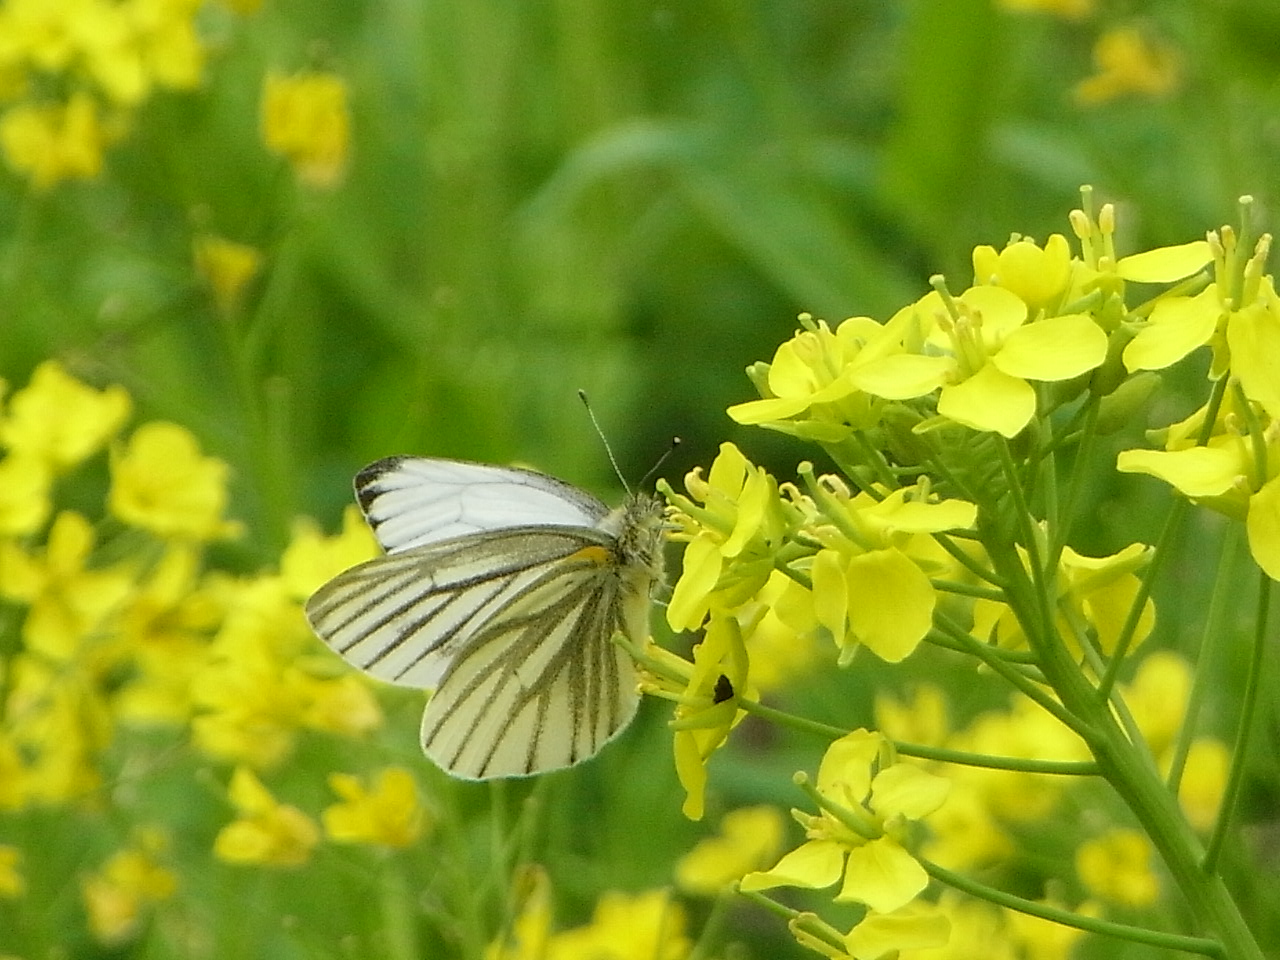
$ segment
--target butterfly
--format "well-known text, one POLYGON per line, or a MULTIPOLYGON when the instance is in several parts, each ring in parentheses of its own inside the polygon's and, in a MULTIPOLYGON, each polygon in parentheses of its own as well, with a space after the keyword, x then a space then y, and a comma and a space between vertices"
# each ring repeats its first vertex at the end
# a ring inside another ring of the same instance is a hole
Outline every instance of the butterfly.
POLYGON ((342 573, 318 589, 306 603, 306 615, 317 636, 349 662, 380 680, 434 690, 422 715, 421 740, 425 755, 449 774, 468 779, 525 776, 571 766, 591 757, 631 722, 638 705, 636 664, 612 638, 619 631, 638 643, 647 636, 651 588, 662 576, 662 503, 652 495, 633 495, 616 511, 571 484, 534 471, 455 460, 399 456, 379 460, 360 471, 354 483, 357 500, 385 554, 342 573))

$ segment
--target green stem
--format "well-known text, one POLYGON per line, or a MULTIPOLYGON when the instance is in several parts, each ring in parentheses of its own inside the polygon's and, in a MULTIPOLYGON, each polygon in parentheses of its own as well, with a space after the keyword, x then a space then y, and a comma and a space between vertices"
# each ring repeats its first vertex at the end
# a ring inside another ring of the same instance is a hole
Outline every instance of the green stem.
POLYGON ((1266 647, 1271 581, 1266 573, 1259 571, 1260 582, 1253 647, 1236 734, 1229 775, 1220 810, 1202 864, 1204 872, 1210 874, 1215 873, 1227 831, 1232 819, 1242 786, 1249 744, 1255 716, 1266 647))
POLYGON ((1081 671, 1072 665, 1052 664, 1057 669, 1049 676, 1067 708, 1078 714, 1093 734, 1088 740, 1102 775, 1132 812, 1160 854, 1174 880, 1193 912, 1222 942, 1222 956, 1237 960, 1263 960, 1263 954, 1221 878, 1202 870, 1203 848, 1156 768, 1143 757, 1112 716, 1108 705, 1096 699, 1096 692, 1081 671))
POLYGON ((1139 582, 1139 588, 1131 604, 1106 671, 1098 687, 1098 697, 1102 702, 1108 699, 1133 638, 1155 581, 1170 551, 1170 545, 1187 512, 1188 502, 1179 498, 1173 502, 1153 549, 1151 562, 1139 582))
POLYGON ((1071 526, 1084 482, 1092 441, 1096 434, 1096 426, 1100 404, 1099 400, 1091 398, 1086 405, 1085 421, 1059 514, 1059 522, 1052 527, 1047 562, 1051 568, 1056 568, 1063 550, 1070 537, 1071 526))
MULTIPOLYGON (((1097 775, 1097 765, 1091 762, 1059 761, 1038 760, 982 754, 900 741, 892 741, 897 752, 905 756, 973 767, 1051 775, 1088 776, 1097 775)), ((738 695, 735 700, 737 706, 745 712, 774 723, 803 733, 812 734, 831 740, 848 735, 849 730, 815 721, 768 706, 738 695)))
POLYGON ((399 857, 382 863, 380 889, 382 928, 386 949, 385 956, 392 960, 415 960, 422 955, 412 904, 414 900, 404 874, 404 863, 399 857))
POLYGON ((1180 950, 1223 959, 1228 956, 1221 943, 1212 939, 1172 934, 1082 915, 1045 903, 1028 900, 991 887, 917 856, 918 861, 932 878, 967 894, 1015 911, 1085 931, 1170 950, 1180 950))
POLYGON ((970 753, 947 748, 896 741, 892 741, 897 752, 905 756, 967 766, 1036 774, 1064 776, 1097 776, 1099 771, 1096 763, 1089 761, 1053 761, 970 753))
POLYGON ((1241 525, 1230 522, 1227 527, 1221 547, 1217 575, 1206 613, 1202 636, 1195 659, 1196 669, 1166 779, 1171 794, 1178 795, 1187 757, 1196 732, 1200 710, 1222 647, 1230 639, 1224 625, 1227 611, 1236 609, 1236 563, 1241 525))
MULTIPOLYGON (((1003 658, 992 655, 988 646, 979 642, 966 632, 958 631, 953 634, 959 639, 966 652, 976 657, 1020 692, 1035 702, 1069 728, 1085 736, 1078 720, 1057 701, 1037 685, 1021 674, 1016 667, 1006 662, 1003 658)), ((941 628, 950 623, 942 614, 936 614, 935 619, 941 628)))

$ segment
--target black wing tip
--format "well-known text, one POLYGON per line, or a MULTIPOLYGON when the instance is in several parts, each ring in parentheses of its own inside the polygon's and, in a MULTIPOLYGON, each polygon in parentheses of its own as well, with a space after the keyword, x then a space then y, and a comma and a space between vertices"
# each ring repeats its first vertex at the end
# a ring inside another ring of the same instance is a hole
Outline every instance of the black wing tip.
POLYGON ((377 484, 378 480, 389 472, 399 468, 402 463, 413 458, 407 455, 394 455, 379 459, 362 468, 355 476, 353 484, 357 501, 366 515, 374 499, 378 493, 377 484))

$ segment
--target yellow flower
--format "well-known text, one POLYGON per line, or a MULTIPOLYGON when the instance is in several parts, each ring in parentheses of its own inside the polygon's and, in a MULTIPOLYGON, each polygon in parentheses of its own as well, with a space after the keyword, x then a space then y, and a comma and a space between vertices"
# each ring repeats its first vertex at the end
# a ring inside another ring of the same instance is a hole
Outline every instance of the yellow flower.
POLYGON ((823 800, 822 812, 815 816, 793 811, 810 838, 767 871, 749 873, 742 879, 741 890, 758 891, 780 886, 794 886, 816 889, 830 886, 845 878, 835 901, 863 903, 879 914, 890 914, 912 901, 926 886, 929 878, 918 862, 902 847, 899 837, 907 821, 916 820, 936 811, 946 798, 950 782, 914 766, 894 762, 886 755, 887 743, 879 734, 858 730, 831 743, 819 768, 816 791, 823 800))
POLYGON ((734 618, 716 615, 707 627, 703 641, 694 647, 692 664, 650 642, 644 651, 653 669, 644 673, 640 684, 643 692, 673 700, 677 704, 671 724, 676 773, 687 794, 682 810, 689 819, 700 820, 704 812, 704 796, 707 777, 705 766, 710 757, 726 740, 730 731, 743 715, 736 702, 736 695, 753 693, 748 685, 748 662, 741 626, 734 618))
POLYGON ((1071 252, 1065 237, 1054 233, 1042 249, 1028 238, 1015 238, 998 253, 992 246, 984 245, 974 248, 972 258, 976 283, 996 285, 1008 289, 1022 299, 1032 314, 1040 309, 1054 306, 1066 290, 1071 277, 1071 252))
POLYGON ((922 683, 915 686, 909 699, 902 701, 884 692, 877 692, 874 699, 875 728, 892 740, 931 746, 941 745, 951 731, 945 694, 939 686, 931 683, 922 683))
POLYGON ((120 386, 111 386, 99 391, 70 376, 56 360, 42 362, 35 370, 27 386, 14 393, 0 427, 0 441, 11 451, 37 460, 60 472, 75 466, 102 449, 118 432, 131 412, 130 396, 120 386))
POLYGON ((553 935, 544 960, 683 960, 693 946, 685 933, 685 915, 666 890, 653 890, 634 894, 606 891, 597 902, 590 924, 553 935))
MULTIPOLYGON (((948 743, 949 747, 974 753, 1036 760, 1083 761, 1091 758, 1088 749, 1076 734, 1038 705, 1023 696, 1015 696, 1008 710, 982 713, 948 743)), ((1003 770, 959 767, 952 775, 954 779, 971 785, 979 791, 983 802, 992 813, 1016 822, 1026 822, 1048 816, 1064 789, 1064 778, 1003 770)))
POLYGON ((20 848, 7 845, 0 845, 0 899, 15 899, 21 897, 25 891, 25 881, 20 870, 22 855, 20 848))
POLYGON ((814 536, 824 544, 810 564, 813 610, 816 621, 825 627, 840 650, 840 663, 847 664, 862 645, 884 660, 897 663, 913 652, 931 627, 937 596, 922 563, 911 555, 921 534, 927 542, 931 533, 971 527, 976 519, 977 506, 960 500, 933 501, 919 488, 901 488, 877 499, 866 493, 852 494, 837 477, 828 476, 810 484, 823 519, 833 526, 818 529, 814 536))
POLYGON ((198 546, 188 542, 169 542, 164 553, 131 593, 120 612, 118 633, 133 659, 133 669, 113 696, 113 706, 120 720, 145 724, 186 722, 192 712, 192 683, 207 660, 209 640, 225 616, 224 589, 218 589, 223 579, 215 575, 201 579, 201 558, 198 546))
POLYGON ((111 135, 100 117, 97 105, 88 93, 76 91, 64 105, 43 105, 20 102, 0 115, 0 149, 10 167, 28 178, 36 190, 45 190, 64 180, 94 178, 101 172, 104 152, 111 135))
POLYGON ((95 938, 105 945, 119 945, 135 937, 139 931, 146 906, 169 899, 176 890, 177 882, 172 872, 158 864, 156 856, 164 846, 158 834, 143 836, 138 846, 124 849, 112 855, 100 869, 84 878, 81 890, 88 914, 89 926, 95 938))
POLYGON ((374 788, 368 791, 358 777, 342 773, 334 773, 329 776, 330 786, 344 801, 323 810, 322 819, 326 834, 335 841, 346 843, 363 843, 394 848, 408 847, 418 840, 423 830, 425 817, 412 775, 403 768, 391 767, 380 770, 374 788))
POLYGON ((237 313, 247 288, 262 269, 264 257, 256 248, 212 235, 205 234, 196 238, 193 245, 195 268, 208 285, 215 304, 223 315, 230 316, 237 313))
POLYGON ((1152 868, 1154 848, 1146 834, 1134 829, 1114 829, 1081 845, 1076 854, 1076 866, 1082 882, 1095 895, 1128 907, 1140 908, 1153 905, 1159 897, 1159 882, 1152 868))
POLYGON ((229 863, 281 867, 299 866, 307 862, 320 837, 318 828, 308 816, 295 807, 279 803, 251 771, 243 767, 237 767, 232 776, 229 788, 229 799, 239 815, 236 820, 222 828, 214 842, 214 855, 229 863))
POLYGON ((1195 829, 1208 833, 1215 824, 1224 793, 1231 760, 1230 752, 1225 744, 1211 737, 1198 737, 1192 743, 1188 753, 1179 791, 1179 802, 1188 821, 1195 829))
POLYGON ((688 542, 682 560, 682 570, 667 608, 667 621, 675 631, 697 631, 714 609, 734 609, 749 600, 768 583, 774 567, 774 558, 798 517, 796 509, 780 500, 777 481, 763 469, 752 464, 732 443, 724 443, 705 478, 697 467, 684 478, 688 496, 678 495, 660 481, 659 488, 671 505, 670 517, 679 530, 672 538, 688 542))
MULTIPOLYGON (((948 916, 934 904, 911 902, 890 913, 880 913, 869 909, 865 916, 844 938, 845 948, 854 960, 876 960, 888 956, 911 960, 926 955, 926 951, 947 946, 951 936, 951 922, 948 916)), ((985 950, 981 954, 984 960, 993 960, 993 955, 985 950)))
POLYGON ((304 184, 319 189, 331 189, 339 184, 345 172, 349 152, 350 128, 346 83, 333 73, 305 72, 289 76, 273 73, 266 76, 261 105, 261 122, 264 141, 268 149, 286 158, 304 184))
POLYGON ((354 673, 332 674, 330 658, 317 646, 296 599, 291 596, 281 577, 261 576, 236 586, 226 599, 227 614, 192 685, 192 701, 203 710, 192 720, 193 739, 202 750, 221 759, 263 770, 275 766, 290 754, 302 727, 358 736, 381 725, 382 714, 368 685, 354 673), (314 662, 304 654, 315 650, 314 662))
POLYGON ((21 802, 54 805, 80 802, 102 787, 97 762, 99 754, 112 741, 113 725, 110 710, 98 683, 73 664, 55 664, 46 659, 23 654, 11 660, 6 720, 13 743, 20 748, 23 762, 19 786, 21 802))
POLYGON ((915 305, 921 319, 936 326, 928 341, 950 354, 939 373, 938 415, 978 431, 993 431, 1010 438, 1020 433, 1036 412, 1036 394, 1028 381, 1066 381, 1097 368, 1107 357, 1107 335, 1088 314, 1069 314, 1032 318, 1024 301, 1015 293, 997 286, 976 286, 946 301, 934 291, 915 305))
POLYGON ((484 960, 684 960, 693 945, 685 934, 685 914, 664 889, 631 894, 609 891, 600 896, 589 924, 558 933, 552 930, 551 889, 545 871, 538 867, 527 867, 517 875, 519 911, 512 924, 508 940, 491 942, 483 954, 484 960))
POLYGON ((1097 71, 1075 87, 1075 100, 1084 105, 1093 105, 1130 94, 1157 97, 1173 92, 1179 81, 1178 61, 1174 50, 1167 44, 1148 37, 1136 27, 1118 27, 1106 31, 1097 41, 1092 51, 1097 71))
POLYGON ((100 670, 104 656, 110 660, 111 652, 107 644, 100 644, 87 661, 81 645, 83 640, 94 638, 106 620, 119 607, 133 587, 134 575, 124 567, 95 566, 91 561, 96 538, 88 520, 76 512, 61 512, 51 526, 43 555, 28 556, 12 543, 0 545, 0 593, 30 605, 21 629, 26 648, 58 662, 76 657, 100 670))
POLYGON ((111 460, 112 483, 108 501, 111 511, 123 521, 163 537, 210 540, 236 535, 240 528, 222 517, 227 503, 227 465, 219 459, 202 455, 196 438, 186 429, 176 424, 156 421, 144 424, 136 429, 124 448, 113 448, 111 460))
POLYGON ((44 462, 32 456, 11 454, 0 461, 0 536, 21 537, 36 533, 45 523, 52 509, 51 487, 53 477, 44 462))
POLYGON ((1236 391, 1228 391, 1206 444, 1195 443, 1206 413, 1205 407, 1167 430, 1166 450, 1133 449, 1120 452, 1116 460, 1119 472, 1145 473, 1166 481, 1194 502, 1203 504, 1234 519, 1244 519, 1250 551, 1256 563, 1271 579, 1280 579, 1280 418, 1275 418, 1252 401, 1236 402, 1236 391))
POLYGON ((697 895, 713 896, 730 883, 753 871, 762 869, 777 857, 781 849, 785 819, 781 811, 771 805, 735 809, 724 816, 718 835, 701 841, 677 862, 675 870, 676 883, 681 890, 697 895))
POLYGON ((864 429, 877 422, 883 402, 860 389, 855 377, 859 370, 902 352, 896 326, 880 324, 868 317, 849 318, 838 325, 834 333, 822 319, 815 322, 807 312, 798 317, 803 329, 777 349, 772 363, 755 363, 747 372, 764 398, 729 407, 728 415, 740 424, 757 424, 819 442, 836 442, 849 436, 854 429, 864 429))
POLYGON ((1149 745, 1153 756, 1160 758, 1171 748, 1181 727, 1192 684, 1192 670, 1187 661, 1179 655, 1170 651, 1155 651, 1143 659, 1132 681, 1124 690, 1124 698, 1137 725, 1149 745))
POLYGON ((281 556, 280 565, 281 575, 291 595, 303 601, 322 584, 343 571, 377 555, 379 551, 376 541, 357 507, 351 505, 344 509, 341 533, 331 537, 325 537, 315 522, 307 518, 298 519, 293 527, 291 540, 281 556))

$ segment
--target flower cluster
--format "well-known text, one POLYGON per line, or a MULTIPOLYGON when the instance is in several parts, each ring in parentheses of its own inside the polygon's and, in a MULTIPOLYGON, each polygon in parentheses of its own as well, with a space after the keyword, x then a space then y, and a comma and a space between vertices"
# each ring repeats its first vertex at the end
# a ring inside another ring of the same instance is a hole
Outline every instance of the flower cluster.
MULTIPOLYGON (((677 703, 671 726, 687 815, 702 817, 709 788, 706 763, 747 713, 832 739, 814 785, 797 775, 819 811, 795 814, 808 839, 769 869, 745 873, 739 888, 787 915, 798 942, 826 956, 871 960, 889 951, 914 951, 987 938, 993 955, 1062 955, 1102 911, 1151 909, 1165 892, 1156 849, 1179 878, 1197 875, 1195 831, 1220 837, 1235 759, 1216 737, 1200 734, 1187 661, 1158 649, 1137 660, 1134 651, 1162 637, 1149 581, 1162 547, 1134 542, 1108 555, 1086 555, 1068 543, 1081 480, 1059 481, 1057 457, 1071 450, 1081 471, 1091 439, 1130 424, 1153 389, 1153 373, 1209 346, 1211 399, 1191 416, 1151 435, 1164 450, 1124 450, 1115 463, 1119 473, 1152 473, 1195 502, 1244 522, 1253 559, 1269 577, 1280 580, 1280 387, 1280 303, 1264 267, 1271 240, 1264 235, 1249 251, 1228 227, 1200 240, 1121 257, 1116 250, 1114 209, 1071 214, 1076 250, 1063 234, 973 250, 974 282, 958 293, 936 276, 931 291, 882 322, 859 316, 834 325, 805 314, 794 337, 747 371, 762 398, 729 408, 737 423, 762 426, 818 445, 837 471, 823 474, 802 462, 795 483, 781 482, 727 443, 706 472, 691 471, 681 493, 664 485, 673 537, 686 548, 666 616, 673 631, 702 633, 690 661, 651 645, 644 653, 645 689, 677 703), (941 687, 921 685, 908 705, 877 695, 878 734, 809 721, 761 701, 791 694, 786 681, 760 685, 758 676, 797 677, 774 661, 857 668, 863 648, 889 666, 927 649, 931 664, 961 678, 998 678, 1014 692, 1006 708, 979 710, 953 726, 941 687), (1140 822, 1101 817, 1058 841, 1075 849, 1075 907, 1065 907, 1055 879, 1015 897, 954 872, 989 872, 1013 858, 1028 831, 1046 829, 1066 802, 1081 803, 1101 775, 1140 822), (834 901, 862 904, 866 915, 848 931, 764 897, 774 887, 832 888, 834 901), (1000 905, 985 912, 928 889, 931 878, 1000 905), (1182 818, 1177 840, 1159 833, 1159 825, 1182 818), (927 832, 907 826, 927 816, 927 832)), ((1110 924, 1113 936, 1147 936, 1110 924)))
POLYGON ((599 898, 590 923, 564 930, 555 930, 551 884, 545 872, 535 867, 524 871, 519 877, 521 907, 508 937, 490 944, 484 955, 484 960, 683 960, 690 955, 692 944, 685 932, 686 923, 684 912, 665 890, 655 890, 632 894, 609 891, 599 898))
MULTIPOLYGON (((9 480, 0 490, 0 595, 5 605, 0 683, 0 815, 10 824, 57 809, 68 822, 101 823, 97 811, 114 796, 123 770, 146 770, 156 779, 186 750, 225 767, 226 817, 208 854, 229 863, 292 868, 308 862, 320 839, 390 850, 413 845, 432 824, 411 774, 394 766, 360 776, 334 772, 329 779, 335 800, 316 818, 301 807, 278 800, 262 779, 279 770, 305 737, 362 738, 381 725, 383 712, 368 683, 319 648, 302 615, 301 601, 331 575, 372 555, 375 542, 353 507, 339 535, 326 537, 310 521, 299 521, 278 570, 240 575, 209 564, 210 545, 240 536, 244 528, 227 517, 229 469, 179 424, 151 420, 128 430, 132 401, 120 387, 92 388, 52 361, 40 365, 0 412, 1 475, 9 480)), ((80 887, 87 930, 104 945, 121 945, 139 936, 151 911, 176 896, 184 880, 170 853, 163 824, 144 826, 83 877, 80 887)), ((54 867, 33 848, 1 846, 0 897, 24 901, 28 871, 54 867)))

